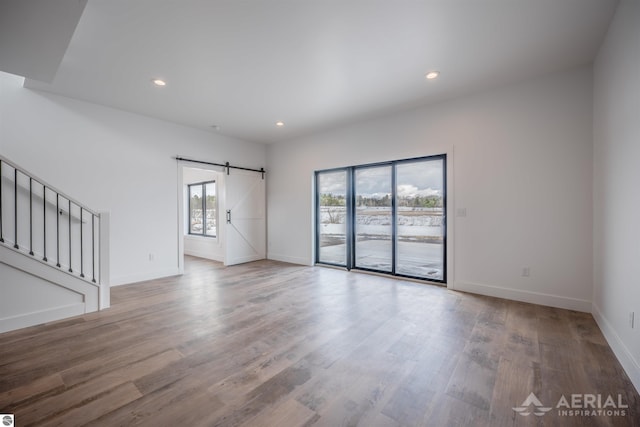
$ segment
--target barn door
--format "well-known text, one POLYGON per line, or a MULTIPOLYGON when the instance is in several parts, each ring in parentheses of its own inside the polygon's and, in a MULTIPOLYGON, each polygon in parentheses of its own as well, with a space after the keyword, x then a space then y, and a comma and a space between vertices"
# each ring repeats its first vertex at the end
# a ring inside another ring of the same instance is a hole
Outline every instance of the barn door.
POLYGON ((248 171, 231 169, 225 177, 225 210, 223 218, 226 232, 224 265, 233 265, 262 259, 266 257, 265 185, 262 174, 248 171))

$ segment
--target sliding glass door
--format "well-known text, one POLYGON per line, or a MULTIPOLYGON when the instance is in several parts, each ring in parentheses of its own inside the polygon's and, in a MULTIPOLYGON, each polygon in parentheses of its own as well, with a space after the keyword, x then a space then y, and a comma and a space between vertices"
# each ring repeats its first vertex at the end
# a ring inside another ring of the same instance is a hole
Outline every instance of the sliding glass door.
POLYGON ((337 170, 335 171, 327 171, 316 174, 316 211, 317 262, 335 265, 347 266, 347 207, 346 203, 347 197, 347 170, 337 170))
POLYGON ((392 274, 441 282, 446 282, 446 156, 436 156, 366 165, 316 172, 316 262, 392 274))
POLYGON ((354 267, 388 272, 392 272, 393 262, 393 233, 392 192, 392 167, 388 166, 360 167, 354 169, 355 205, 355 249, 354 253, 355 259, 354 267))
POLYGON ((444 158, 439 158, 425 160, 401 162, 396 165, 396 217, 397 231, 396 270, 397 274, 440 281, 444 281, 445 251, 444 238, 445 234, 444 187, 444 158))

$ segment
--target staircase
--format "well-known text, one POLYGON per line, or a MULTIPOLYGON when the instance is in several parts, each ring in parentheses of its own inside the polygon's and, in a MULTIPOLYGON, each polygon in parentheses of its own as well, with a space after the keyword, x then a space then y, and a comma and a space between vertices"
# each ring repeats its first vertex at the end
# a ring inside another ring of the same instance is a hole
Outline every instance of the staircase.
POLYGON ((96 212, 23 169, 5 157, 0 156, 0 333, 107 308, 110 304, 107 261, 108 257, 108 215, 96 212))

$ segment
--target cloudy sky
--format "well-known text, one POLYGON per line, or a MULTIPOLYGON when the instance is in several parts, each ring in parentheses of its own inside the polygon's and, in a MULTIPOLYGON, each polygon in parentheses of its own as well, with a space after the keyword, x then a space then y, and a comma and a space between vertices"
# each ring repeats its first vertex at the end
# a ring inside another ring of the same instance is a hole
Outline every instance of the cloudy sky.
MULTIPOLYGON (((441 194, 443 184, 442 175, 444 162, 440 159, 426 161, 399 163, 396 168, 397 178, 397 192, 398 196, 414 197, 418 195, 425 196, 441 194)), ((357 168, 355 172, 356 190, 357 194, 367 197, 380 197, 391 193, 391 166, 357 168)), ((321 193, 345 194, 346 180, 346 172, 340 170, 339 172, 321 173, 319 179, 319 188, 321 193)))

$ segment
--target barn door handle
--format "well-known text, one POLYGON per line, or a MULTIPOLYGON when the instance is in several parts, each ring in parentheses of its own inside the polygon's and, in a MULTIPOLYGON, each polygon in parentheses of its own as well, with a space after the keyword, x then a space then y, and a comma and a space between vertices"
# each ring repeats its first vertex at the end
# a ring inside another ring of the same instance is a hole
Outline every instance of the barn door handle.
POLYGON ((229 225, 231 222, 231 210, 227 210, 226 213, 226 221, 229 225))

